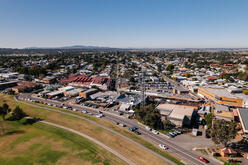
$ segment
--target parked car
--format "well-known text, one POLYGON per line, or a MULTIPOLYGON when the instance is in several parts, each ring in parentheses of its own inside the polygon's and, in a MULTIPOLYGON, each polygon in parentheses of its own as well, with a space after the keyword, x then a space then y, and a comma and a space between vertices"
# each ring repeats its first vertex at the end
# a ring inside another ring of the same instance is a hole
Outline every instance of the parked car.
POLYGON ((179 135, 183 133, 182 132, 178 130, 173 131, 175 132, 179 135))
POLYGON ((119 113, 120 116, 125 114, 122 112, 119 113))
POLYGON ((174 136, 176 136, 178 134, 175 132, 168 132, 174 136))
POLYGON ((175 137, 171 134, 169 133, 166 135, 170 137, 170 138, 174 138, 175 137))
POLYGON ((205 163, 206 163, 210 162, 206 159, 200 156, 199 155, 198 159, 205 163))
POLYGON ((164 150, 167 150, 169 148, 165 146, 166 145, 160 144, 159 143, 159 147, 164 150))
POLYGON ((236 163, 238 160, 235 158, 230 158, 229 157, 228 162, 232 163, 236 163))
POLYGON ((140 135, 142 134, 138 131, 136 131, 134 132, 138 135, 140 135))
POLYGON ((152 133, 155 134, 159 134, 159 132, 155 130, 152 130, 152 133))
POLYGON ((88 112, 84 110, 80 111, 85 114, 88 112))

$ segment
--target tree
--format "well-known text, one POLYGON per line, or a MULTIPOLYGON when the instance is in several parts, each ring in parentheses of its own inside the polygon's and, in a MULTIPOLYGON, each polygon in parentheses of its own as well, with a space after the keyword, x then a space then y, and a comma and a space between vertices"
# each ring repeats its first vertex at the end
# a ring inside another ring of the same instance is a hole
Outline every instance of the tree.
POLYGON ((248 90, 245 90, 241 93, 247 95, 248 95, 248 90))
POLYGON ((167 64, 166 70, 172 72, 173 72, 174 68, 174 65, 173 64, 169 64, 168 66, 167 64))
POLYGON ((227 146, 227 143, 231 141, 231 140, 235 138, 237 130, 236 128, 237 124, 236 122, 229 122, 222 119, 223 120, 217 120, 215 121, 211 130, 212 141, 216 144, 224 144, 222 145, 227 146))
POLYGON ((205 118, 206 124, 209 129, 212 127, 213 114, 211 113, 207 114, 206 113, 205 118))
POLYGON ((149 105, 144 107, 142 107, 135 109, 135 113, 138 120, 139 121, 146 125, 147 125, 154 129, 162 129, 162 126, 161 115, 157 109, 154 108, 156 107, 152 104, 149 105))
POLYGON ((14 120, 19 120, 26 116, 26 115, 23 111, 19 106, 15 106, 17 107, 13 110, 11 119, 14 120))
POLYGON ((163 122, 164 129, 167 130, 175 128, 175 124, 173 124, 167 117, 163 122))
POLYGON ((4 103, 2 106, 1 108, 0 106, 0 115, 2 115, 3 120, 5 120, 5 116, 10 112, 10 108, 9 108, 8 104, 4 103))

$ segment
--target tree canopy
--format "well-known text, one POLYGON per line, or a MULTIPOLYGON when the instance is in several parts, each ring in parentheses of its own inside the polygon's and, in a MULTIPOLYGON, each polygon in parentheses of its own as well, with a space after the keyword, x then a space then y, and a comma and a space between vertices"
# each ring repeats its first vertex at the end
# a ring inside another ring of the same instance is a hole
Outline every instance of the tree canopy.
POLYGON ((228 142, 235 138, 237 130, 236 129, 237 123, 235 122, 229 122, 222 119, 223 120, 215 120, 215 121, 212 127, 211 132, 212 139, 215 144, 224 144, 222 145, 226 146, 228 142))

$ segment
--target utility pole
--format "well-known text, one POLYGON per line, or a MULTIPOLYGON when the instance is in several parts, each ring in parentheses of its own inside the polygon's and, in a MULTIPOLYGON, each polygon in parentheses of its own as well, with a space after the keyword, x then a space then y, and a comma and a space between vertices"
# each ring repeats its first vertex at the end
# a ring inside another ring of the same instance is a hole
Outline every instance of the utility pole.
POLYGON ((145 84, 145 71, 143 66, 142 68, 141 82, 142 88, 142 102, 141 106, 144 107, 145 105, 145 89, 146 91, 145 84))

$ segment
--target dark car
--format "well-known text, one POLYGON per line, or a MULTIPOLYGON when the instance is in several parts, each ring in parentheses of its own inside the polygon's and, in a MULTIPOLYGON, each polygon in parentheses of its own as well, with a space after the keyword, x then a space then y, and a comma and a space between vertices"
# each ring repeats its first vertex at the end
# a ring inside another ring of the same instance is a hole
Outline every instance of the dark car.
POLYGON ((138 131, 136 131, 134 132, 138 135, 140 135, 142 134, 138 131))
POLYGON ((133 131, 137 131, 135 130, 139 129, 134 126, 128 128, 130 129, 128 130, 133 131))

